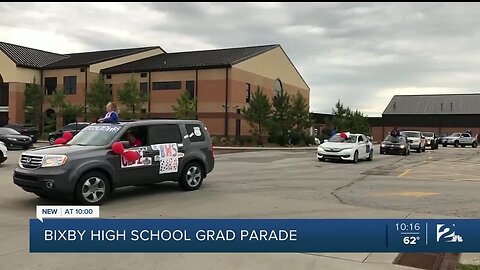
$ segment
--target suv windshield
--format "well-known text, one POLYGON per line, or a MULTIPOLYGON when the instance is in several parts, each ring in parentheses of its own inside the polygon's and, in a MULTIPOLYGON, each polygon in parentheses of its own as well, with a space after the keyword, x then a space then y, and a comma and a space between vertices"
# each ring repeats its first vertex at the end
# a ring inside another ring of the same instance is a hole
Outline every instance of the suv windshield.
POLYGON ((401 136, 395 136, 397 137, 391 136, 390 135, 386 137, 385 140, 386 141, 394 143, 405 142, 405 137, 401 136))
POLYGON ((345 139, 341 138, 340 134, 337 134, 333 136, 329 139, 329 142, 338 142, 351 143, 355 143, 357 138, 357 136, 353 135, 351 135, 347 138, 345 139))
POLYGON ((454 133, 449 136, 451 137, 459 137, 463 134, 459 133, 454 133))
POLYGON ((103 125, 91 125, 86 127, 75 136, 68 144, 73 145, 99 146, 108 145, 111 141, 120 130, 123 126, 103 125))
POLYGON ((413 137, 420 138, 420 133, 418 132, 401 132, 400 134, 403 136, 409 137, 413 137))

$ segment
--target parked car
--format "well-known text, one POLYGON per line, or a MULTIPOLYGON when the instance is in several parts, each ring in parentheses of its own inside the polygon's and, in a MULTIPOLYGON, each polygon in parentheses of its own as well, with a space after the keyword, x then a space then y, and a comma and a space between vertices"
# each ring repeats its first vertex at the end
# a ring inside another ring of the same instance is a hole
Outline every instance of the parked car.
POLYGON ((2 127, 1 129, 0 127, 0 141, 4 143, 8 150, 16 148, 22 149, 26 149, 30 148, 33 144, 32 139, 28 136, 22 135, 14 129, 2 127))
POLYGON ((425 138, 421 132, 419 131, 401 131, 400 134, 401 135, 407 138, 408 143, 409 142, 411 150, 412 149, 416 149, 417 153, 424 152, 425 152, 426 148, 426 142, 425 138))
POLYGON ((476 137, 472 137, 469 133, 453 133, 447 137, 443 138, 442 144, 445 148, 449 145, 454 145, 454 147, 458 147, 459 146, 464 147, 467 145, 471 146, 474 148, 478 147, 477 146, 477 142, 475 138, 476 137))
POLYGON ((0 142, 0 164, 6 161, 7 159, 7 152, 8 154, 7 148, 3 142, 0 142))
POLYGON ((115 189, 127 186, 144 185, 167 181, 176 181, 183 190, 189 191, 199 189, 204 179, 214 169, 214 160, 212 140, 204 124, 197 120, 140 120, 129 122, 122 122, 118 124, 99 123, 90 125, 82 130, 70 141, 65 145, 48 146, 24 152, 21 156, 18 167, 14 170, 13 179, 14 183, 26 191, 34 193, 41 197, 69 196, 74 198, 79 204, 102 204, 115 189), (128 161, 124 154, 119 154, 116 146, 123 145, 129 151, 134 151, 137 157, 136 161, 128 161), (143 146, 129 147, 132 142, 138 143, 143 146))
POLYGON ((444 138, 449 136, 449 134, 444 133, 440 133, 439 135, 438 133, 438 137, 437 135, 436 141, 438 145, 442 145, 443 144, 443 140, 444 138))
POLYGON ((22 135, 28 136, 32 139, 33 143, 36 143, 39 137, 39 131, 34 125, 30 124, 9 124, 3 127, 14 129, 22 135))
POLYGON ((424 135, 426 142, 426 147, 430 147, 431 151, 432 150, 438 149, 438 144, 436 140, 436 134, 433 132, 422 132, 423 136, 424 135))
POLYGON ((408 142, 406 137, 402 136, 394 136, 388 135, 382 143, 381 142, 380 149, 380 154, 400 154, 405 155, 405 156, 410 154, 410 145, 408 142))
POLYGON ((76 123, 71 123, 56 131, 49 133, 49 135, 48 140, 51 145, 53 145, 56 139, 62 137, 64 132, 68 132, 73 133, 71 134, 75 136, 78 133, 83 129, 91 124, 92 123, 84 122, 74 122, 76 123))
POLYGON ((346 160, 351 161, 355 163, 360 159, 365 159, 369 161, 373 160, 373 153, 374 151, 372 142, 363 134, 356 134, 344 133, 346 137, 342 137, 342 133, 337 133, 323 143, 318 146, 317 151, 317 157, 319 161, 332 160, 346 160))

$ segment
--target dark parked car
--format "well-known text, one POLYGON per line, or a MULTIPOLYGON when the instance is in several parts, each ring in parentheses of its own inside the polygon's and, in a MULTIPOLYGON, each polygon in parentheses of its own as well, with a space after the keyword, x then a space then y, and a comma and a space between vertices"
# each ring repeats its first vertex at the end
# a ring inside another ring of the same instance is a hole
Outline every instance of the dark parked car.
POLYGON ((143 185, 167 181, 173 181, 178 182, 181 188, 188 191, 197 189, 201 186, 204 179, 214 168, 214 159, 212 142, 209 133, 202 122, 195 120, 140 120, 131 122, 122 122, 118 124, 109 124, 105 123, 93 124, 85 128, 64 146, 47 146, 22 153, 18 167, 14 170, 13 181, 25 191, 48 197, 60 195, 74 197, 77 202, 83 204, 102 204, 114 190, 121 187, 143 185), (129 161, 116 146, 123 146, 129 151, 135 151, 134 161, 129 161), (142 146, 128 147, 133 142, 142 146))
POLYGON ((26 149, 30 148, 33 144, 32 139, 28 136, 22 135, 14 129, 8 128, 2 127, 4 128, 0 128, 0 141, 4 143, 8 150, 16 148, 22 149, 26 149))
POLYGON ((32 139, 33 143, 36 143, 39 137, 39 132, 38 130, 34 125, 30 124, 9 124, 3 127, 14 129, 22 135, 28 136, 32 139))
POLYGON ((400 154, 405 155, 405 156, 410 154, 410 145, 406 137, 399 135, 401 136, 394 136, 388 135, 382 143, 381 142, 380 149, 380 154, 400 154))
POLYGON ((64 132, 71 132, 74 136, 84 128, 91 124, 87 122, 74 122, 76 123, 71 123, 65 126, 59 130, 49 133, 49 135, 48 139, 50 144, 54 144, 55 140, 58 138, 62 137, 64 132))

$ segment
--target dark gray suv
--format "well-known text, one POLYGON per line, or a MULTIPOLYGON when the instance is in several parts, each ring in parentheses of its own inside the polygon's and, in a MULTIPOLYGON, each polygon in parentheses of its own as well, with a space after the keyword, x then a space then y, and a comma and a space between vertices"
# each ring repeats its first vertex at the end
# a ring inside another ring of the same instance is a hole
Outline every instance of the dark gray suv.
POLYGON ((212 141, 207 129, 202 122, 194 120, 141 120, 129 122, 122 122, 118 124, 92 124, 85 128, 66 144, 50 146, 39 148, 22 153, 19 165, 14 171, 13 182, 28 192, 32 192, 41 197, 51 197, 59 195, 73 196, 78 203, 85 204, 102 204, 116 188, 135 185, 142 185, 167 181, 177 181, 183 190, 195 190, 200 187, 204 178, 214 169, 214 161, 212 141), (128 159, 124 155, 114 152, 112 146, 119 141, 125 150, 137 152, 134 160, 128 159))

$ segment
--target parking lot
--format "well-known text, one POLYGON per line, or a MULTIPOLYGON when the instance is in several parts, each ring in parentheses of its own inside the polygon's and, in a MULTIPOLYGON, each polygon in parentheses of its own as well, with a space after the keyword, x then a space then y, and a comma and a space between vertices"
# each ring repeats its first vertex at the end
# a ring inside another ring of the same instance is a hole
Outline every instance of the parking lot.
MULTIPOLYGON (((480 201, 478 190, 480 186, 480 149, 441 147, 437 150, 428 150, 424 153, 413 153, 409 156, 379 155, 377 146, 373 161, 362 161, 356 164, 339 162, 318 162, 314 151, 266 151, 217 154, 215 168, 198 191, 182 192, 174 182, 148 186, 119 189, 100 210, 101 218, 215 218, 246 218, 255 217, 294 218, 298 217, 325 218, 369 218, 480 217, 480 201)), ((22 151, 11 151, 5 164, 0 165, 0 220, 0 264, 2 269, 129 269, 133 267, 143 269, 170 269, 173 265, 181 269, 197 265, 196 269, 229 268, 252 268, 271 269, 276 264, 282 269, 312 269, 322 264, 317 261, 320 256, 328 260, 331 255, 319 254, 258 254, 254 255, 232 254, 88 254, 88 259, 79 254, 29 254, 29 230, 28 219, 35 217, 35 205, 67 203, 44 200, 22 190, 12 183, 12 172, 22 151)), ((381 263, 390 263, 369 254, 342 254, 349 262, 377 260, 381 263)), ((346 267, 328 269, 352 269, 346 267)))

